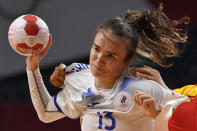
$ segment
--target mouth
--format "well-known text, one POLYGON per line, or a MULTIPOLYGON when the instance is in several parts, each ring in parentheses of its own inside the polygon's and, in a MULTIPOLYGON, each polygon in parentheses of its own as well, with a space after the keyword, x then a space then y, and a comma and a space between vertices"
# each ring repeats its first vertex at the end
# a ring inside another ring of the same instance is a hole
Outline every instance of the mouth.
POLYGON ((93 65, 92 64, 93 69, 97 71, 101 72, 105 71, 103 69, 97 66, 93 65))

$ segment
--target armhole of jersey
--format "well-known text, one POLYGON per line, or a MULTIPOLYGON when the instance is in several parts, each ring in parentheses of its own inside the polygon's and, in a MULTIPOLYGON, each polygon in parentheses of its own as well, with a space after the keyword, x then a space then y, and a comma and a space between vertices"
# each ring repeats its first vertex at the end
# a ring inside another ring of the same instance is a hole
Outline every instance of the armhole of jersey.
POLYGON ((59 112, 63 113, 64 114, 57 102, 57 95, 55 95, 54 98, 54 103, 59 112))

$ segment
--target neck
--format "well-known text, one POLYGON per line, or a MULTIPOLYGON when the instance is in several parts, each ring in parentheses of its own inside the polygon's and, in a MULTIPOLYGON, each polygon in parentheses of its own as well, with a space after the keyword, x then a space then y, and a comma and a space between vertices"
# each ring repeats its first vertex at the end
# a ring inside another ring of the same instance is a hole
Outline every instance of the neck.
POLYGON ((96 78, 95 80, 95 84, 96 88, 110 89, 112 89, 116 81, 117 80, 110 80, 100 79, 96 78))

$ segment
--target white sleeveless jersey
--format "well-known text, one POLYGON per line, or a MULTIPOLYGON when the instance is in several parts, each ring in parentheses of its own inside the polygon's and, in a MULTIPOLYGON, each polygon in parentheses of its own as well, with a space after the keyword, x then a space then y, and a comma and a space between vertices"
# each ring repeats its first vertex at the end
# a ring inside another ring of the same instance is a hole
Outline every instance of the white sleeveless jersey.
POLYGON ((77 63, 74 63, 66 68, 67 75, 65 81, 65 88, 57 94, 54 98, 54 103, 58 110, 67 116, 71 118, 76 118, 80 117, 81 123, 81 127, 82 131, 106 131, 110 130, 115 131, 154 131, 154 120, 145 116, 140 113, 139 107, 135 104, 133 99, 135 90, 145 92, 151 94, 155 98, 156 102, 156 108, 158 108, 159 104, 164 104, 172 94, 169 90, 166 90, 154 81, 141 79, 141 80, 130 76, 126 73, 123 73, 121 77, 117 81, 112 89, 96 89, 94 82, 94 78, 90 72, 89 65, 77 63))

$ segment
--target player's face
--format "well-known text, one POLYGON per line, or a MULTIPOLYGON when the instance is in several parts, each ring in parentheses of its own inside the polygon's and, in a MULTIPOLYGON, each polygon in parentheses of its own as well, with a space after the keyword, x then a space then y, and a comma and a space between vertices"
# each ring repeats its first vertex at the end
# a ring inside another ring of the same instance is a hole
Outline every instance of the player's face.
POLYGON ((116 36, 109 32, 104 32, 103 34, 100 30, 96 35, 91 49, 90 56, 90 67, 91 71, 95 78, 104 79, 106 80, 111 79, 115 80, 119 77, 126 67, 130 64, 131 60, 125 61, 125 58, 127 54, 127 47, 125 43, 120 39, 116 36))

